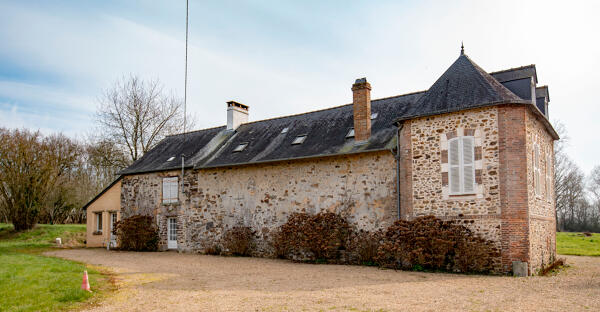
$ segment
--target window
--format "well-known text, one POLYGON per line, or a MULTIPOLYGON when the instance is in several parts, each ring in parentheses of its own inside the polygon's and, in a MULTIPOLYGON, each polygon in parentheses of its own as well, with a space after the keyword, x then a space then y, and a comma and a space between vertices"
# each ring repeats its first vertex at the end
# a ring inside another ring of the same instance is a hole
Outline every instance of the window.
POLYGON ((376 112, 371 114, 371 118, 372 120, 377 118, 378 117, 378 113, 376 112))
POLYGON ((450 195, 456 195, 473 194, 475 191, 475 180, 474 157, 474 137, 470 136, 464 136, 449 140, 449 177, 450 195))
POLYGON ((96 231, 98 232, 102 232, 102 212, 98 212, 100 213, 95 213, 96 217, 96 231))
POLYGON ((163 203, 174 203, 178 202, 178 177, 166 177, 168 178, 163 178, 163 184, 162 191, 163 199, 163 203))
POLYGON ((305 140, 307 136, 308 135, 300 135, 298 136, 293 140, 292 145, 302 144, 305 140))
POLYGON ((281 134, 287 133, 289 129, 290 128, 286 127, 281 130, 281 134))
POLYGON ((548 200, 552 199, 551 189, 552 191, 552 164, 551 149, 549 148, 546 153, 546 196, 548 200))
POLYGON ((247 142, 243 142, 245 143, 241 143, 232 151, 235 152, 240 152, 244 150, 248 145, 249 143, 247 142))
POLYGON ((355 136, 355 132, 354 128, 351 128, 348 132, 346 136, 346 138, 351 138, 355 136))
POLYGON ((536 142, 536 144, 534 144, 533 159, 534 173, 534 188, 536 196, 541 194, 540 167, 540 155, 539 146, 536 142))

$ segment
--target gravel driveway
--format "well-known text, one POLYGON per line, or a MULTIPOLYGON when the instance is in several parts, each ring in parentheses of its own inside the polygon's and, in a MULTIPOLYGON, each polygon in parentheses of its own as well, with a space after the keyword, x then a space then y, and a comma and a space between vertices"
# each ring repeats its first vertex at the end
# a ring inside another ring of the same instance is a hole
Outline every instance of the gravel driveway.
POLYGON ((571 268, 553 277, 534 277, 524 278, 409 272, 377 269, 373 267, 300 264, 282 260, 251 258, 222 257, 170 252, 144 253, 109 251, 101 249, 74 249, 49 252, 50 255, 107 267, 116 273, 119 290, 93 311, 267 311, 399 311, 446 311, 450 310, 471 311, 491 310, 506 311, 513 310, 600 311, 600 257, 566 257, 571 268))

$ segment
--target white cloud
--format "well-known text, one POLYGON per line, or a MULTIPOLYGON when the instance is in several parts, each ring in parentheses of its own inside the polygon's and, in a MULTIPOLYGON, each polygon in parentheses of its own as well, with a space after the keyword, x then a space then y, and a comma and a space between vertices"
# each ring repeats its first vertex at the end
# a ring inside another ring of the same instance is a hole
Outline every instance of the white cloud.
MULTIPOLYGON (((260 4, 248 3, 235 6, 217 3, 192 3, 190 37, 188 109, 198 115, 200 128, 220 125, 225 122, 225 101, 233 99, 250 105, 250 120, 256 120, 349 103, 351 99, 350 85, 355 78, 366 76, 373 86, 373 98, 427 89, 458 56, 460 42, 464 40, 467 54, 484 69, 491 71, 536 63, 540 82, 550 86, 550 115, 565 122, 572 139, 570 153, 586 171, 598 163, 595 156, 600 152, 600 143, 594 134, 600 131, 600 124, 594 119, 600 112, 593 92, 600 77, 600 43, 594 39, 600 22, 595 15, 600 9, 600 2, 586 2, 520 1, 390 2, 260 4)), ((96 12, 92 9, 76 14, 3 3, 0 7, 0 59, 9 61, 32 73, 40 72, 55 79, 49 83, 0 81, 0 97, 19 108, 13 113, 3 105, 2 124, 18 119, 24 126, 35 127, 37 122, 56 118, 57 129, 74 118, 67 116, 46 116, 23 110, 25 104, 37 103, 44 112, 57 107, 81 116, 93 111, 96 105, 93 99, 123 74, 134 73, 150 78, 157 77, 178 94, 183 96, 184 37, 182 16, 171 16, 174 24, 154 23, 151 15, 142 20, 113 12, 96 12)), ((90 119, 82 123, 72 123, 70 131, 87 131, 90 119)))

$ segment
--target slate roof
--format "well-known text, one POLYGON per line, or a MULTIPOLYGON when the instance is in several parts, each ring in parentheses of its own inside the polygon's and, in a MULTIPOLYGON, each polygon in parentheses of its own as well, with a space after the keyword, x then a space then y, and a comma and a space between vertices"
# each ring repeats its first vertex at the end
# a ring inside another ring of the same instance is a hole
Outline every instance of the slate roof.
MULTIPOLYGON (((353 126, 353 109, 352 104, 301 114, 252 122, 240 125, 235 131, 227 130, 225 126, 165 137, 158 145, 129 167, 122 171, 123 175, 139 173, 181 169, 181 152, 186 156, 186 168, 207 168, 222 167, 325 156, 349 154, 390 149, 396 146, 396 123, 404 120, 486 106, 504 104, 522 104, 530 106, 542 120, 548 130, 554 137, 558 138, 554 129, 535 105, 531 98, 521 98, 495 78, 476 65, 468 56, 462 54, 428 90, 380 99, 371 100, 371 112, 379 114, 372 122, 371 138, 363 144, 356 144, 353 138, 346 138, 346 134, 353 126), (303 144, 293 145, 292 140, 301 135, 307 135, 303 144), (243 143, 248 145, 241 151, 235 152, 236 147, 243 143), (282 133, 283 128, 288 128, 287 132, 282 133)), ((524 88, 525 82, 514 83, 514 81, 535 75, 535 66, 531 65, 493 73, 510 88, 524 88)))
POLYGON ((409 110, 398 119, 400 121, 425 116, 434 115, 491 105, 495 105, 507 103, 524 104, 529 104, 532 102, 520 98, 504 86, 501 83, 470 60, 468 56, 461 54, 459 57, 409 110))
POLYGON ((241 124, 235 131, 226 130, 226 126, 191 132, 185 134, 188 143, 184 144, 184 134, 167 137, 154 148, 120 174, 127 174, 181 169, 181 148, 185 147, 184 154, 189 156, 186 167, 203 168, 230 166, 273 161, 374 151, 389 149, 395 146, 395 127, 392 122, 413 105, 423 92, 409 94, 380 99, 371 100, 371 112, 378 114, 377 118, 372 120, 371 138, 364 144, 356 145, 353 138, 346 138, 347 133, 353 126, 353 112, 352 104, 301 114, 241 124), (298 135, 308 135, 302 144, 292 145, 291 143, 298 135), (240 143, 249 143, 242 152, 232 152, 240 143), (285 127, 289 128, 286 133, 281 133, 285 127), (166 161, 174 155, 174 161, 166 161))

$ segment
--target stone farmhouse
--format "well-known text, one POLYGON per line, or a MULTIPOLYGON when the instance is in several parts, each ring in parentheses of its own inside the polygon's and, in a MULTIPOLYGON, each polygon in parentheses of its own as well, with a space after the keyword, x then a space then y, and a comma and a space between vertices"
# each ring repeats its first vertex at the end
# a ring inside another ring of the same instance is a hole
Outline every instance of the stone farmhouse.
MULTIPOLYGON (((175 249, 186 252, 201 252, 215 243, 227 229, 237 225, 251 226, 257 233, 259 242, 267 242, 270 233, 294 212, 347 211, 353 223, 365 230, 385 228, 396 220, 432 215, 445 220, 457 220, 496 244, 501 252, 498 262, 503 272, 511 272, 514 262, 532 273, 555 256, 555 207, 553 181, 553 141, 559 138, 548 119, 548 86, 538 86, 535 64, 487 74, 462 51, 460 56, 428 90, 371 100, 371 84, 363 77, 352 84, 353 103, 311 112, 248 123, 249 106, 232 101, 227 103, 227 125, 170 136, 121 173, 121 177, 88 204, 88 246, 104 246, 110 239, 109 231, 112 221, 135 214, 154 215, 160 231, 160 249, 175 249), (182 172, 182 153, 185 160, 182 172)), ((267 253, 266 247, 258 252, 267 253)))

